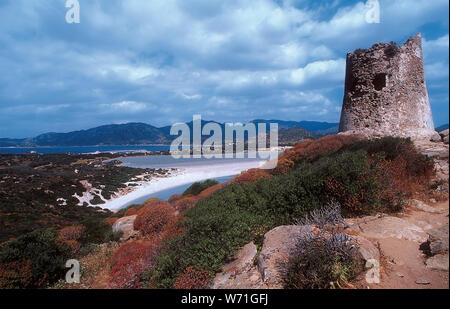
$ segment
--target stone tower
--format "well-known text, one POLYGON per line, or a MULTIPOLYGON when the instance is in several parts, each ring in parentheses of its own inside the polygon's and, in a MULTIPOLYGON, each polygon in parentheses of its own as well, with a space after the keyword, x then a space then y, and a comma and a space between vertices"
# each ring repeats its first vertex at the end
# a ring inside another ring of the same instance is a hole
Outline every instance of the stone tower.
POLYGON ((367 50, 359 49, 347 55, 347 61, 345 85, 345 90, 340 123, 340 132, 361 133, 370 137, 391 135, 418 138, 430 138, 436 134, 433 123, 424 74, 421 35, 419 34, 410 38, 404 45, 400 46, 394 43, 377 43, 367 50))

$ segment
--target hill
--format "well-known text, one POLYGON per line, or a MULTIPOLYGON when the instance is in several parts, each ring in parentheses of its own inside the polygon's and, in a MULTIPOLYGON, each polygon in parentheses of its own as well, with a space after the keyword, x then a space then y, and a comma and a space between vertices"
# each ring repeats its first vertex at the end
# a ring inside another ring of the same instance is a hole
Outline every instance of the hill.
POLYGON ((302 128, 311 132, 321 135, 333 134, 338 132, 339 123, 318 122, 316 121, 298 121, 300 122, 295 121, 271 120, 256 119, 251 122, 256 123, 277 123, 280 129, 287 129, 291 128, 296 127, 302 128))
POLYGON ((49 133, 43 134, 31 139, 25 141, 31 145, 48 146, 81 146, 104 145, 128 145, 151 144, 166 144, 170 142, 170 140, 168 136, 155 127, 144 123, 127 123, 129 124, 110 125, 102 126, 86 130, 77 131, 66 133, 49 133))
MULTIPOLYGON (((128 123, 126 124, 116 124, 100 126, 86 130, 82 130, 65 133, 47 133, 31 138, 18 139, 0 138, 0 147, 25 147, 60 146, 83 146, 106 145, 142 145, 159 144, 166 145, 170 144, 174 137, 170 135, 170 126, 160 127, 160 128, 144 123, 128 123)), ((252 120, 251 123, 278 123, 280 132, 280 140, 284 141, 286 138, 288 143, 301 141, 306 138, 313 138, 319 136, 337 132, 337 124, 333 123, 306 121, 294 122, 296 121, 270 120, 260 120, 252 120)), ((224 123, 214 122, 219 124, 224 132, 224 123)), ((186 124, 192 129, 192 121, 186 124)), ((206 123, 215 121, 202 121, 202 126, 206 123)))
POLYGON ((282 145, 294 145, 301 141, 305 139, 315 139, 319 137, 320 137, 320 135, 312 132, 300 127, 296 126, 289 128, 283 128, 279 130, 279 144, 282 145))

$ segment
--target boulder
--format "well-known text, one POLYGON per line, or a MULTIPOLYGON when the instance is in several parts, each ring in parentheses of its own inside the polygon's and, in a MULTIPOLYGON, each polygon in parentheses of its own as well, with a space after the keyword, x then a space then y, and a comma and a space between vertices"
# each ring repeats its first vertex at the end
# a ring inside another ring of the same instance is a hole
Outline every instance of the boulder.
POLYGON ((123 217, 118 220, 113 224, 112 228, 114 232, 122 231, 123 233, 122 238, 121 236, 121 241, 126 241, 137 236, 139 233, 138 231, 134 230, 134 222, 137 216, 138 215, 133 215, 131 216, 123 217))
POLYGON ((439 133, 440 137, 441 135, 442 140, 445 144, 449 144, 449 129, 445 129, 447 130, 444 130, 440 132, 439 133))
POLYGON ((442 253, 448 252, 449 248, 449 226, 448 224, 439 228, 429 231, 429 236, 428 241, 430 250, 430 254, 433 256, 437 254, 442 253))
POLYGON ((358 246, 358 251, 361 259, 364 263, 370 260, 375 260, 380 261, 380 252, 371 242, 364 238, 360 236, 350 236, 351 239, 355 240, 358 246))
POLYGON ((430 138, 430 141, 435 142, 442 142, 442 138, 441 135, 436 132, 435 133, 434 132, 430 138))
POLYGON ((283 284, 282 275, 280 270, 280 266, 286 263, 289 259, 290 255, 296 244, 296 241, 312 232, 312 226, 289 225, 291 226, 281 226, 277 227, 265 234, 263 246, 258 259, 258 269, 262 276, 262 280, 266 284, 268 288, 277 289, 283 289, 283 284))
POLYGON ((261 276, 254 262, 257 254, 257 248, 255 244, 251 242, 240 249, 235 256, 233 261, 225 265, 221 273, 217 274, 213 282, 212 289, 260 289, 265 287, 262 281, 261 276))
POLYGON ((449 269, 449 257, 448 253, 444 254, 439 254, 434 256, 427 259, 425 263, 428 269, 429 268, 435 270, 439 270, 448 271, 449 269))

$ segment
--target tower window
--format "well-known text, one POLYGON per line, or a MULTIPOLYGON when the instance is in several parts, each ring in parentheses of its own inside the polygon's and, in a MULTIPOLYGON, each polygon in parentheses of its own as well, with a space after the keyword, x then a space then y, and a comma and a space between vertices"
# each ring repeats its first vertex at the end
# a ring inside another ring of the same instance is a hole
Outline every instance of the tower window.
POLYGON ((375 90, 379 91, 386 87, 386 78, 387 74, 385 73, 379 73, 375 75, 372 82, 374 86, 375 90))

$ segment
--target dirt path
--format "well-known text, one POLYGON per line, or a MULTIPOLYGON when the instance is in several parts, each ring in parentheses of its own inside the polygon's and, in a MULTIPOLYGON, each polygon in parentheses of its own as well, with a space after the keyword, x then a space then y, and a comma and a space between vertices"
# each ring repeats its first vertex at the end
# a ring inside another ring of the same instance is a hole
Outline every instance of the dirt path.
MULTIPOLYGON (((379 284, 367 284, 364 279, 361 284, 377 289, 412 289, 423 288, 438 289, 449 288, 449 280, 448 271, 442 270, 430 269, 426 264, 427 257, 424 252, 420 249, 421 241, 408 240, 404 238, 399 239, 397 238, 390 237, 376 239, 383 257, 381 264, 381 276, 379 284)), ((446 226, 448 232, 449 215, 449 201, 434 205, 433 207, 443 212, 441 214, 422 211, 408 208, 403 215, 399 216, 402 219, 421 228, 426 233, 432 230, 446 226)), ((448 259, 448 252, 446 258, 448 259)))
MULTIPOLYGON (((367 283, 364 273, 354 284, 357 288, 386 289, 449 289, 448 259, 449 221, 449 203, 448 199, 444 202, 435 202, 431 199, 424 202, 412 200, 403 212, 394 216, 382 215, 348 220, 349 230, 368 239, 378 246, 381 254, 380 269, 380 283, 367 283), (433 253, 430 254, 430 242, 434 245, 433 253), (430 260, 430 255, 434 256, 430 260)), ((432 153, 436 160, 436 177, 445 181, 448 195, 448 146, 442 143, 426 144, 415 145, 424 153, 432 153)))

